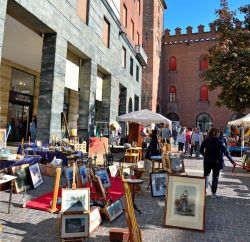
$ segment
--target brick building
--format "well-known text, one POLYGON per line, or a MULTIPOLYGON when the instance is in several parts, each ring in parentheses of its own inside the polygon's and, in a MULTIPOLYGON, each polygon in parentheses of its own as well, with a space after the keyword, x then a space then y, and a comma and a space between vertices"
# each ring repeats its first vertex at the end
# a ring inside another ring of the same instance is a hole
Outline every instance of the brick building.
POLYGON ((219 90, 209 91, 206 83, 202 80, 201 75, 202 71, 208 68, 207 52, 209 47, 210 47, 216 43, 216 35, 214 26, 210 25, 210 32, 204 32, 204 26, 200 25, 198 28, 198 32, 193 33, 191 25, 186 28, 186 33, 181 33, 181 28, 175 28, 175 35, 170 35, 170 31, 166 29, 163 37, 162 48, 162 63, 161 67, 162 71, 162 77, 160 83, 160 88, 162 92, 160 95, 161 113, 173 121, 176 121, 183 126, 193 127, 197 126, 201 128, 201 130, 206 130, 212 125, 218 128, 223 128, 229 120, 239 116, 240 114, 233 113, 224 107, 217 107, 215 104, 219 90))
POLYGON ((143 12, 138 10, 143 9, 143 1, 82 0, 53 0, 35 1, 0 0, 0 61, 1 65, 0 74, 0 128, 5 128, 8 122, 12 127, 12 141, 20 141, 22 136, 27 139, 29 126, 32 115, 37 115, 37 138, 47 143, 56 135, 61 138, 63 134, 62 113, 64 113, 70 129, 77 127, 79 135, 85 139, 90 135, 94 135, 94 130, 98 123, 114 121, 118 115, 140 109, 141 93, 142 66, 146 65, 146 56, 142 48, 142 24, 143 12), (121 13, 123 5, 127 3, 128 31, 126 35, 121 23, 124 19, 121 13), (21 127, 24 132, 20 132, 21 127))
POLYGON ((158 90, 160 75, 161 49, 161 42, 163 31, 163 15, 164 11, 167 7, 165 1, 166 0, 144 0, 143 16, 143 47, 148 57, 148 61, 147 68, 143 68, 142 87, 142 109, 146 108, 153 111, 159 111, 157 108, 157 104, 159 103, 158 96, 158 90))

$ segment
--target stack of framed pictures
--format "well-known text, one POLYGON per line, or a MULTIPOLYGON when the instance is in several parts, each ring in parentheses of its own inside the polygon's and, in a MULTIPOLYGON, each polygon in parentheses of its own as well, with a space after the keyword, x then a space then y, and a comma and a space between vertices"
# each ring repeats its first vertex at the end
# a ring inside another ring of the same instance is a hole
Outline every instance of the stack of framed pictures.
POLYGON ((94 208, 90 210, 90 188, 80 188, 78 189, 62 189, 62 194, 61 217, 61 238, 83 238, 88 237, 93 230, 99 226, 102 221, 101 218, 99 208, 94 208))
POLYGON ((164 225, 168 227, 175 227, 196 230, 204 231, 205 215, 205 177, 185 176, 169 174, 167 180, 167 194, 165 212, 164 225))

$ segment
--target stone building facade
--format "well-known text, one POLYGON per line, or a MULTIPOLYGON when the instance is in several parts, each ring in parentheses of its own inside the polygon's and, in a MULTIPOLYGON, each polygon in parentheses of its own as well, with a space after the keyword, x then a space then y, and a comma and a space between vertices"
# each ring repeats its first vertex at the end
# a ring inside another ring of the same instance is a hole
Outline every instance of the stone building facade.
MULTIPOLYGON (((5 128, 7 123, 11 123, 17 140, 20 141, 19 125, 21 121, 25 121, 26 139, 28 132, 28 125, 33 114, 37 116, 37 138, 48 143, 55 135, 62 137, 62 116, 63 112, 70 129, 78 127, 78 134, 85 139, 89 136, 94 135, 94 129, 97 122, 108 122, 115 120, 117 116, 140 108, 141 92, 142 66, 145 65, 146 57, 143 53, 141 42, 131 41, 130 37, 124 34, 120 19, 121 1, 99 0, 55 0, 35 1, 0 0, 0 59, 1 63, 0 78, 0 121, 1 128, 5 128)), ((135 20, 133 29, 140 32, 142 22, 135 20)))
POLYGON ((160 88, 162 92, 160 96, 161 109, 161 113, 165 116, 183 126, 192 127, 198 126, 201 130, 205 131, 212 125, 218 128, 224 128, 229 120, 234 118, 238 115, 229 110, 224 107, 217 107, 215 104, 219 90, 211 91, 208 90, 207 83, 202 79, 201 75, 204 70, 208 68, 208 62, 207 57, 208 49, 216 43, 216 34, 214 26, 210 25, 210 32, 204 32, 204 26, 200 25, 197 32, 193 33, 191 25, 186 28, 186 33, 181 33, 181 28, 175 28, 175 35, 170 35, 170 30, 166 29, 163 37, 162 48, 162 76, 160 84, 160 88))
POLYGON ((142 89, 142 109, 146 108, 153 111, 159 111, 159 103, 158 94, 159 90, 158 89, 160 77, 161 50, 161 43, 163 31, 163 17, 164 11, 167 7, 165 0, 144 0, 143 16, 143 47, 148 57, 148 61, 147 68, 143 68, 142 89))

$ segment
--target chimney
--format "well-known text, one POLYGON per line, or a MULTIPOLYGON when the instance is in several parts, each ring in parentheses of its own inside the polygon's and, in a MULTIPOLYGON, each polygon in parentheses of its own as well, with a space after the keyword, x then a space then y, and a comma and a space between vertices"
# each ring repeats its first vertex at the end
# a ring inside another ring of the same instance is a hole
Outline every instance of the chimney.
POLYGON ((187 34, 193 35, 192 34, 192 28, 193 27, 189 26, 186 28, 187 34))
POLYGON ((204 33, 204 26, 203 25, 199 25, 198 28, 198 32, 199 34, 204 33))
POLYGON ((164 36, 165 39, 170 37, 170 30, 169 29, 165 29, 164 36))
POLYGON ((216 31, 216 29, 215 24, 211 23, 209 24, 210 28, 210 32, 213 33, 217 32, 216 31))
POLYGON ((177 27, 175 30, 175 34, 176 36, 180 36, 181 34, 181 28, 177 27))

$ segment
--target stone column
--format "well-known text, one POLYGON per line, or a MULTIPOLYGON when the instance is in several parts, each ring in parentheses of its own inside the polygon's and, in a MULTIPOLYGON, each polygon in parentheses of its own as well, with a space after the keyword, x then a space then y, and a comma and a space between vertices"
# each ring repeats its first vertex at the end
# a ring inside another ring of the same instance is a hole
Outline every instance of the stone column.
POLYGON ((6 13, 7 7, 7 0, 0 0, 0 64, 1 66, 2 50, 3 46, 3 42, 5 26, 6 13))
POLYGON ((117 119, 119 108, 119 96, 120 90, 119 85, 119 81, 116 80, 118 79, 113 77, 115 76, 111 76, 110 91, 109 89, 110 93, 107 95, 110 95, 110 114, 109 121, 113 121, 117 119))
POLYGON ((41 140, 46 143, 50 141, 55 134, 60 138, 62 134, 61 129, 61 113, 63 110, 64 97, 65 75, 66 64, 67 44, 66 40, 54 34, 44 34, 43 44, 42 59, 40 79, 40 92, 38 104, 38 113, 37 117, 38 121, 37 138, 41 140))
POLYGON ((70 132, 73 128, 76 129, 77 127, 77 123, 79 107, 79 94, 78 92, 74 90, 70 90, 69 95, 69 105, 68 120, 68 124, 70 132))
POLYGON ((111 76, 109 75, 103 78, 102 96, 102 119, 101 121, 105 122, 109 122, 110 118, 110 109, 111 91, 111 76))
POLYGON ((88 138, 94 135, 95 121, 95 107, 96 91, 97 69, 97 64, 92 60, 84 60, 81 65, 80 67, 79 84, 80 88, 79 95, 79 112, 78 127, 78 131, 79 137, 83 138, 84 140, 88 141, 88 138))

